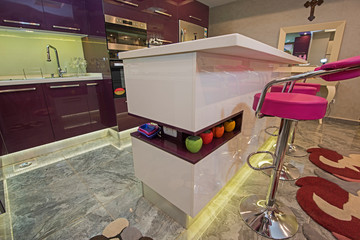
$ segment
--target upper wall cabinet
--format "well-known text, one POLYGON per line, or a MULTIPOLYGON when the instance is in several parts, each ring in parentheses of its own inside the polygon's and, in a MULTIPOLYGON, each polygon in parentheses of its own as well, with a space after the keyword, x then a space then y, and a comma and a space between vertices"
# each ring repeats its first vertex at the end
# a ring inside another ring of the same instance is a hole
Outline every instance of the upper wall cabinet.
POLYGON ((0 25, 12 27, 20 27, 36 29, 44 29, 43 9, 42 0, 2 0, 0 3, 0 21, 1 19, 0 25))
POLYGON ((161 19, 168 20, 177 20, 177 6, 176 2, 159 0, 145 0, 143 3, 143 11, 150 14, 154 16, 160 17, 161 19))
POLYGON ((194 0, 178 0, 179 7, 178 8, 178 18, 182 20, 196 24, 206 28, 208 27, 209 17, 209 7, 201 3, 194 0))
POLYGON ((87 34, 90 36, 95 36, 106 37, 104 14, 103 13, 103 5, 102 0, 87 0, 85 1, 87 16, 87 34))
POLYGON ((147 32, 148 40, 153 39, 160 40, 165 44, 174 43, 178 41, 178 33, 177 8, 177 4, 174 2, 170 2, 159 0, 148 0, 144 2, 144 12, 148 13, 147 18, 147 32))
POLYGON ((144 22, 146 21, 147 16, 143 11, 145 6, 144 3, 147 0, 103 0, 104 13, 108 15, 110 15, 127 19, 132 20, 144 22))
POLYGON ((86 11, 85 0, 43 0, 44 18, 47 30, 66 32, 77 33, 86 33, 87 31, 86 27, 87 25, 86 17, 87 19, 86 11))

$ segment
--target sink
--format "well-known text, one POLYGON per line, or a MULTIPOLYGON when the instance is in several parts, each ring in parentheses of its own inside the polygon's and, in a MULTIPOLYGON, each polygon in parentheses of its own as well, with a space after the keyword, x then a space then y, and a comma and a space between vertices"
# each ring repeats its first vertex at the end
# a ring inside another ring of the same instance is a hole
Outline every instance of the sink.
POLYGON ((87 73, 85 74, 83 74, 79 76, 76 74, 68 74, 64 75, 61 77, 57 76, 59 75, 53 76, 54 77, 48 76, 44 77, 44 79, 55 79, 66 78, 64 79, 69 78, 75 78, 88 77, 92 75, 87 73))

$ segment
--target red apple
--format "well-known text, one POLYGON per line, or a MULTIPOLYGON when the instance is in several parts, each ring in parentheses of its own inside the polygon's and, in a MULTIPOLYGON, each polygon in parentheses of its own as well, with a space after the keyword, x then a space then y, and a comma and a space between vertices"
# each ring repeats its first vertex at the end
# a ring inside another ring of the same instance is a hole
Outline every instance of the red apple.
POLYGON ((213 134, 212 131, 208 130, 200 134, 201 139, 202 137, 203 143, 203 144, 207 144, 211 143, 213 138, 213 134))

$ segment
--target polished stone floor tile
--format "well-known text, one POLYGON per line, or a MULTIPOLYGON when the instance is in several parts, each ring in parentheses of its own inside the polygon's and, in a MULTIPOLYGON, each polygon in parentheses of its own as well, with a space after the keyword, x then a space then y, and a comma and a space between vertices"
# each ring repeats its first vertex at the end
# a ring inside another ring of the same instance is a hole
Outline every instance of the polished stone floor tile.
POLYGON ((88 214, 69 226, 61 229, 48 237, 45 238, 45 240, 64 240, 69 239, 84 240, 88 240, 92 237, 101 234, 104 229, 109 223, 113 221, 113 219, 103 207, 99 208, 88 214))
POLYGON ((80 180, 76 175, 73 176, 49 186, 41 188, 34 192, 23 193, 19 194, 9 195, 9 201, 11 212, 13 230, 15 239, 40 239, 49 235, 63 228, 72 222, 84 216, 93 210, 99 208, 100 204, 96 200, 88 191, 87 187, 80 180))
MULTIPOLYGON (((107 145, 107 146, 94 150, 69 158, 65 159, 71 166, 75 171, 80 172, 89 171, 98 168, 98 166, 105 163, 109 161, 114 161, 115 157, 120 157, 121 157, 121 153, 120 156, 119 155, 119 150, 114 147, 111 145, 107 145)), ((125 154, 127 153, 122 153, 125 154)))
POLYGON ((101 164, 95 168, 88 170, 89 171, 78 173, 87 185, 89 189, 101 203, 105 203, 110 201, 114 199, 118 196, 127 193, 130 188, 135 184, 140 181, 135 177, 133 165, 132 156, 130 153, 123 154, 123 152, 119 152, 119 154, 115 156, 113 161, 108 161, 101 164))
POLYGON ((172 219, 155 206, 148 201, 142 197, 142 192, 141 183, 135 185, 125 194, 117 197, 117 198, 105 205, 105 207, 111 215, 115 218, 124 218, 128 219, 130 226, 138 228, 143 235, 150 237, 154 239, 164 240, 171 239, 175 239, 184 229, 181 225, 177 223, 172 219))
POLYGON ((39 168, 9 178, 7 180, 8 191, 11 193, 20 192, 30 192, 57 182, 65 179, 75 174, 75 173, 70 166, 66 161, 61 161, 56 163, 55 163, 39 168))

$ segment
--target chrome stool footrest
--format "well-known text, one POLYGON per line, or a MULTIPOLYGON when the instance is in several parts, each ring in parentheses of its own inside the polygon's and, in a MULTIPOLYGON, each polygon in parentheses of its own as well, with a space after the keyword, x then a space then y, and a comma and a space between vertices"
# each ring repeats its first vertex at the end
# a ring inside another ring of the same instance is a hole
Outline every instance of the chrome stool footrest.
MULTIPOLYGON (((293 181, 299 178, 300 178, 300 172, 298 168, 289 163, 286 163, 286 161, 283 165, 280 176, 280 180, 285 181, 293 181)), ((273 162, 272 159, 267 159, 269 160, 262 161, 257 167, 263 169, 264 167, 273 166, 273 162)), ((272 172, 272 170, 270 169, 266 169, 262 171, 265 175, 270 176, 271 176, 272 172)))
POLYGON ((275 161, 275 157, 273 153, 269 151, 256 151, 258 152, 254 152, 250 154, 249 155, 247 158, 247 162, 248 166, 254 170, 261 171, 269 169, 272 169, 276 167, 272 164, 271 166, 261 167, 254 167, 250 162, 250 158, 255 155, 258 154, 270 154, 273 160, 274 163, 275 161))
POLYGON ((279 128, 278 126, 270 126, 266 128, 265 129, 265 133, 267 133, 269 135, 274 136, 278 136, 278 134, 274 134, 273 132, 280 129, 279 128), (271 133, 270 129, 274 129, 271 133))

